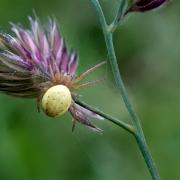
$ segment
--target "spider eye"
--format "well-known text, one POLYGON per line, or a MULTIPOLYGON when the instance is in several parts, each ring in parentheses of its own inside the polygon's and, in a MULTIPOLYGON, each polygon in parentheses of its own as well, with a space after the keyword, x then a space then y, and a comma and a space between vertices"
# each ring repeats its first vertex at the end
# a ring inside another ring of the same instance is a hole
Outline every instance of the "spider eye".
POLYGON ((69 108, 71 104, 71 100, 72 100, 70 91, 66 86, 62 85, 57 85, 48 89, 44 95, 42 99, 42 108, 47 115, 51 117, 57 117, 63 115, 69 108))

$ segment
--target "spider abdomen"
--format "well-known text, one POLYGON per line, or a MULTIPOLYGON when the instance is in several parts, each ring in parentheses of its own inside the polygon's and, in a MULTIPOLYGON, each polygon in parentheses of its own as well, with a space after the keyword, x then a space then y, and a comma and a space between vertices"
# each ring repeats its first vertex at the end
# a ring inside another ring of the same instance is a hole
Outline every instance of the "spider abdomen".
POLYGON ((63 115, 69 108, 71 104, 71 94, 69 90, 66 86, 62 85, 57 85, 48 89, 44 95, 42 99, 42 107, 44 111, 48 116, 53 117, 57 117, 63 115))

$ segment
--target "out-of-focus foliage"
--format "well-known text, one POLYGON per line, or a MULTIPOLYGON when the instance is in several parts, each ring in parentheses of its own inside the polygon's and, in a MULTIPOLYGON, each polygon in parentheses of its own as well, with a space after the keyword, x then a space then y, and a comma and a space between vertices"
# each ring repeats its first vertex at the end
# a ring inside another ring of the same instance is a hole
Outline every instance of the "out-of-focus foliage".
MULTIPOLYGON (((100 135, 93 133, 80 125, 78 125, 75 132, 71 134, 71 117, 67 114, 62 118, 52 119, 47 117, 42 113, 37 112, 35 100, 19 99, 2 95, 0 97, 0 180, 7 180, 117 180, 150 180, 150 177, 133 138, 121 129, 106 121, 97 124, 104 129, 104 135, 100 135)), ((147 140, 160 172, 163 180, 179 180, 180 174, 179 168, 180 166, 180 109, 180 40, 179 36, 180 30, 180 1, 174 0, 169 5, 162 9, 144 14, 133 14, 127 17, 122 27, 119 28, 115 34, 115 44, 119 65, 124 79, 128 87, 131 98, 141 118, 147 140)), ((19 22, 28 28, 28 23, 27 16, 32 15, 34 10, 43 22, 46 22, 48 16, 55 16, 60 24, 61 31, 69 47, 77 50, 80 56, 80 65, 79 72, 82 72, 97 63, 107 58, 107 55, 103 38, 94 10, 90 4, 89 0, 53 0, 49 1, 37 0, 0 0, 0 26, 2 31, 9 31, 10 27, 9 22, 19 22)), ((108 67, 105 67, 91 75, 90 79, 96 79, 105 76, 106 82, 82 91, 83 100, 115 116, 123 119, 129 122, 129 117, 123 105, 122 100, 118 98, 116 89, 108 67)), ((108 19, 111 20, 117 9, 118 0, 101 0, 108 19)))

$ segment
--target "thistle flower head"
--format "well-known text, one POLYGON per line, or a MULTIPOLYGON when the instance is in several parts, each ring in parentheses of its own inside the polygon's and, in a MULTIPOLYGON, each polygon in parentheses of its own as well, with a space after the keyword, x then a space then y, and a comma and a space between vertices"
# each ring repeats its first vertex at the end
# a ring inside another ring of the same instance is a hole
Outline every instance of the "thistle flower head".
POLYGON ((68 111, 72 114, 74 124, 77 121, 95 130, 101 130, 91 123, 89 118, 103 119, 99 115, 86 109, 75 103, 74 98, 78 95, 71 92, 74 90, 78 90, 97 82, 95 81, 86 83, 81 85, 77 84, 90 73, 105 63, 105 61, 97 65, 78 76, 76 76, 76 72, 78 65, 78 56, 76 52, 69 53, 62 37, 59 31, 57 24, 55 20, 49 20, 48 28, 44 29, 38 19, 33 19, 30 17, 31 30, 27 30, 18 25, 12 24, 12 30, 15 35, 11 35, 4 33, 0 33, 0 91, 13 96, 29 98, 37 98, 38 102, 38 105, 42 104, 42 108, 47 115, 53 117, 60 116, 68 111))

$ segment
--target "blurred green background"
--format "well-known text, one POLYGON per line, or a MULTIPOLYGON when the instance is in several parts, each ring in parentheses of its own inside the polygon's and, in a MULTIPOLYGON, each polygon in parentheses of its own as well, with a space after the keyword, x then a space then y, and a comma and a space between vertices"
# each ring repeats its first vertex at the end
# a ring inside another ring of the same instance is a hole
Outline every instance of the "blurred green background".
MULTIPOLYGON (((37 112, 35 100, 18 99, 1 94, 0 99, 0 180, 114 180, 151 180, 141 155, 138 150, 134 139, 123 130, 106 121, 102 122, 96 122, 104 131, 103 135, 93 133, 81 125, 78 125, 74 133, 71 133, 71 118, 68 113, 62 118, 52 119, 47 117, 42 113, 37 112)), ((146 137, 152 153, 156 162, 163 180, 180 180, 180 174, 180 80, 180 40, 179 36, 180 32, 180 1, 174 0, 169 5, 162 9, 144 14, 133 14, 127 17, 123 25, 119 28, 115 34, 115 44, 119 65, 124 79, 129 91, 130 96, 141 119, 146 137)), ((9 22, 21 22, 25 27, 29 27, 27 16, 33 16, 33 9, 45 24, 48 16, 55 16, 60 24, 61 31, 69 47, 78 51, 80 58, 79 73, 107 58, 107 54, 103 38, 95 12, 88 0, 53 0, 49 1, 39 0, 0 0, 0 27, 2 31, 9 32, 10 28, 9 22)), ((79 92, 82 96, 83 100, 119 118, 129 121, 129 117, 125 109, 121 98, 119 98, 108 66, 100 69, 90 76, 90 79, 94 79, 106 77, 106 81, 95 86, 79 92)), ((100 0, 102 3, 109 22, 117 11, 118 0, 100 0)))

